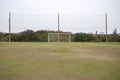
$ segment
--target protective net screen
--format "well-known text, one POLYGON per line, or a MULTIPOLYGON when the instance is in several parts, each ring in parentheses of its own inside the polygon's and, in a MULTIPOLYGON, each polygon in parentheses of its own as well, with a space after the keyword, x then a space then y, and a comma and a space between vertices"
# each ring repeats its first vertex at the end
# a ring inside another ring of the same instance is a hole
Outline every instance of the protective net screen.
MULTIPOLYGON (((105 32, 105 18, 104 14, 99 14, 101 15, 97 14, 83 15, 79 14, 81 15, 69 14, 61 14, 63 13, 59 14, 59 21, 60 27, 60 31, 68 32, 72 32, 74 33, 78 32, 95 33, 95 31, 101 32, 105 32)), ((52 30, 57 31, 58 29, 58 14, 12 14, 12 21, 11 26, 12 28, 12 32, 18 32, 23 31, 29 29, 36 30, 34 31, 39 30, 52 30)))

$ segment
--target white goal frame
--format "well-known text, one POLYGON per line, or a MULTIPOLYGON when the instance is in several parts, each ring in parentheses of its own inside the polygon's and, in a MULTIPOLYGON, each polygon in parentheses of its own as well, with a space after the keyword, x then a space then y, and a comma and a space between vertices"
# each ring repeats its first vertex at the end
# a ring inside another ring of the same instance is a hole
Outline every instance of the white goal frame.
POLYGON ((48 42, 71 42, 71 32, 61 32, 59 33, 48 33, 48 42))

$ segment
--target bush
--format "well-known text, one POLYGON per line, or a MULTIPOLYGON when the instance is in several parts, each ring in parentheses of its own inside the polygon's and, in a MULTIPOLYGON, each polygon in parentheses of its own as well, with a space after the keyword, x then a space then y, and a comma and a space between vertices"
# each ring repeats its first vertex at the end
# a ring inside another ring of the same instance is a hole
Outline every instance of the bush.
POLYGON ((76 33, 75 35, 74 33, 74 37, 73 41, 77 42, 81 42, 79 41, 84 42, 90 42, 88 41, 92 42, 90 41, 95 41, 95 36, 92 34, 80 33, 76 33))

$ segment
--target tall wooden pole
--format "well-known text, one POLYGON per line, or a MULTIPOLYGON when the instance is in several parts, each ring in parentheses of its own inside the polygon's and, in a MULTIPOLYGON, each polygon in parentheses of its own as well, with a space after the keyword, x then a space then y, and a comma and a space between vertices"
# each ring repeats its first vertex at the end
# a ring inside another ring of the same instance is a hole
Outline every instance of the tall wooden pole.
POLYGON ((107 25, 107 12, 105 15, 105 19, 106 31, 106 42, 108 42, 108 35, 107 37, 108 33, 107 28, 108 30, 107 25))
POLYGON ((60 33, 59 26, 60 28, 59 23, 59 12, 58 14, 58 41, 59 43, 60 36, 59 31, 60 33))
POLYGON ((9 11, 9 42, 11 42, 11 13, 9 11))

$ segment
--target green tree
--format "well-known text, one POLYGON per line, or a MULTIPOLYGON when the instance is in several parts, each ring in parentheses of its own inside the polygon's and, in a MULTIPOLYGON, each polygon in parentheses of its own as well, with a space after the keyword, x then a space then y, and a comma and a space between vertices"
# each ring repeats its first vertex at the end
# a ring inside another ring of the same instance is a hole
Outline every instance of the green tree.
POLYGON ((37 41, 46 42, 48 39, 48 31, 42 30, 41 31, 37 31, 36 30, 35 35, 37 39, 36 38, 37 41))
POLYGON ((117 34, 117 29, 116 28, 113 30, 113 34, 117 34))
POLYGON ((76 33, 75 35, 74 33, 74 37, 73 41, 78 42, 80 41, 85 42, 90 42, 88 41, 92 42, 90 41, 95 41, 95 36, 92 34, 80 33, 76 33))
POLYGON ((120 42, 120 35, 116 34, 111 34, 110 37, 109 41, 112 42, 120 42))
POLYGON ((35 41, 36 39, 36 37, 33 30, 27 30, 25 31, 24 31, 18 34, 18 40, 21 41, 35 41))
POLYGON ((1 41, 8 41, 9 39, 9 34, 7 33, 3 33, 1 37, 1 41))
POLYGON ((4 38, 4 33, 0 32, 0 41, 2 41, 3 36, 4 38))

